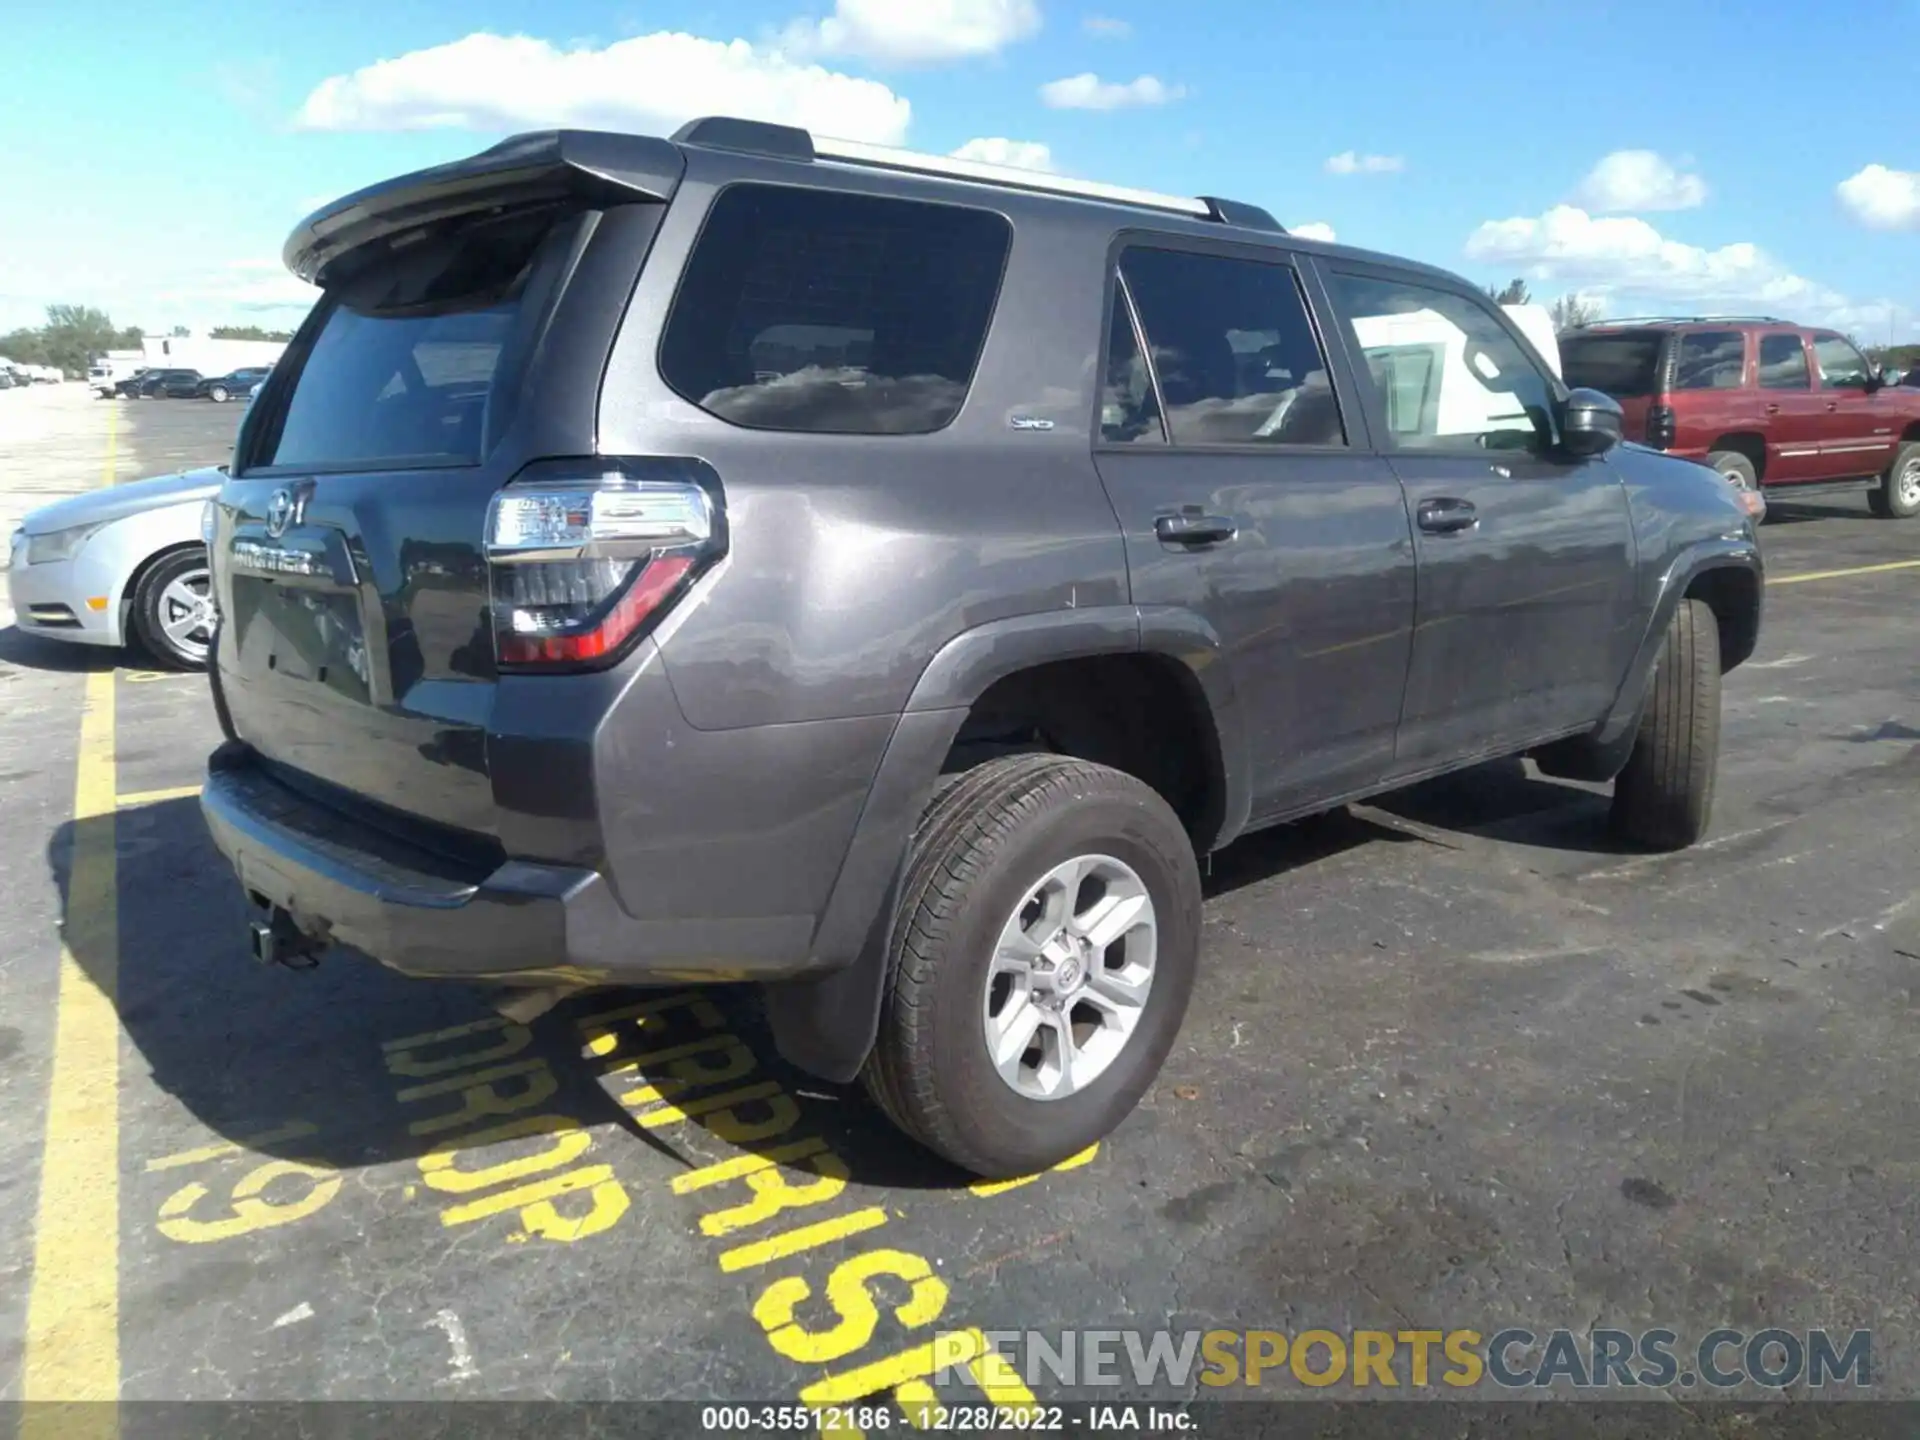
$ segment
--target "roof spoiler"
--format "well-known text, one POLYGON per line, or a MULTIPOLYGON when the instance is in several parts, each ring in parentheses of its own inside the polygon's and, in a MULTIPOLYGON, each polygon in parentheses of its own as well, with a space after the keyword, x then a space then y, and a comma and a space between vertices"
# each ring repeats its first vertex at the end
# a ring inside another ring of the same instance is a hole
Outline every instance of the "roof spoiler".
POLYGON ((406 174, 361 190, 322 207, 297 224, 284 245, 283 260, 290 272, 321 287, 337 276, 339 259, 356 251, 462 215, 488 215, 531 204, 574 198, 614 203, 636 200, 669 201, 685 168, 685 156, 678 146, 662 138, 586 131, 557 130, 517 136, 470 157, 406 174))

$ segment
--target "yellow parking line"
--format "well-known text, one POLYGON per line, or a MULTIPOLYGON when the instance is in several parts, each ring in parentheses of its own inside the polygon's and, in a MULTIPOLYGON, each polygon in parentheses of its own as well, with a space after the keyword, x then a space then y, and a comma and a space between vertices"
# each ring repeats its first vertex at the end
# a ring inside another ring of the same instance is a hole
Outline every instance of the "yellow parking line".
POLYGON ((203 788, 198 784, 145 791, 130 792, 117 795, 117 808, 130 808, 198 796, 203 788))
POLYGON ((1904 560, 1863 566, 1782 576, 1769 576, 1766 583, 1770 586, 1801 583, 1916 568, 1920 568, 1920 560, 1904 560))
MULTIPOLYGON (((115 1400, 119 1387, 118 1304, 119 1172, 116 861, 114 831, 115 791, 114 677, 110 671, 88 675, 80 734, 62 951, 23 1368, 23 1398, 28 1401, 115 1400)), ((28 1404, 20 1433, 33 1434, 36 1414, 46 1415, 49 1430, 63 1424, 58 1412, 38 1412, 28 1404)), ((94 1435, 116 1431, 111 1407, 100 1407, 88 1429, 94 1435)))

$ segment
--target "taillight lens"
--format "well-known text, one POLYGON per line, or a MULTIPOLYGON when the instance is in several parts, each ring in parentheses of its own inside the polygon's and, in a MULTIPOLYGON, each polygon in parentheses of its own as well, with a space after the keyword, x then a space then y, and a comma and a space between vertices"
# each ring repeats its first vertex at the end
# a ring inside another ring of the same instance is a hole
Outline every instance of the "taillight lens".
POLYGON ((695 472, 706 468, 698 462, 596 462, 589 477, 540 469, 497 493, 488 514, 488 543, 497 661, 504 668, 593 668, 617 660, 652 619, 661 614, 723 546, 716 489, 695 472))
POLYGON ((1653 448, 1666 449, 1673 444, 1676 432, 1676 415, 1672 407, 1664 405, 1652 405, 1648 409, 1646 427, 1646 443, 1653 448))

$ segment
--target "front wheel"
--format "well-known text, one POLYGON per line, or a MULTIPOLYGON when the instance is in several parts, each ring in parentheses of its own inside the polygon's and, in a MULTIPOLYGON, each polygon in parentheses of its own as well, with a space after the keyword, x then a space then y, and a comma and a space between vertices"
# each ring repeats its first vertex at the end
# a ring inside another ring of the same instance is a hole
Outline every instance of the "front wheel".
POLYGON ((206 550, 197 545, 162 557, 145 572, 135 590, 132 617, 136 633, 144 648, 160 663, 175 669, 196 670, 206 667, 215 613, 206 550))
POLYGON ((1898 446, 1893 460, 1878 486, 1869 492, 1869 503, 1872 513, 1881 518, 1905 519, 1920 514, 1920 443, 1908 442, 1898 446))
POLYGON ((1684 599, 1669 624, 1655 668, 1632 751, 1616 781, 1610 819, 1615 835, 1632 844, 1654 850, 1680 850, 1698 841, 1708 829, 1715 783, 1721 715, 1721 678, 1719 634, 1713 611, 1703 600, 1684 599))
POLYGON ((207 394, 208 398, 215 403, 225 403, 230 397, 230 392, 223 386, 216 385, 210 388, 207 394))
POLYGON ((1193 845, 1175 813, 1155 791, 1132 777, 1102 766, 1047 754, 993 760, 967 772, 940 794, 923 816, 914 840, 892 938, 879 1034, 862 1076, 868 1092, 896 1125, 938 1154, 981 1176, 1033 1174, 1086 1149, 1119 1126, 1154 1081, 1183 1021, 1197 968, 1202 896, 1193 845))

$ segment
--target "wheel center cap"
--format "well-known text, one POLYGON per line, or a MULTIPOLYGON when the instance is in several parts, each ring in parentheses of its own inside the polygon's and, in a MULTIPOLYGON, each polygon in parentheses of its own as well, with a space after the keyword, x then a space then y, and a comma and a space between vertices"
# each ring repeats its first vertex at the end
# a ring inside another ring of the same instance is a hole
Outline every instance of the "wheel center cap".
POLYGON ((1054 977, 1054 988, 1061 993, 1068 993, 1078 986, 1083 974, 1081 962, 1077 957, 1070 957, 1061 961, 1056 969, 1054 977))

